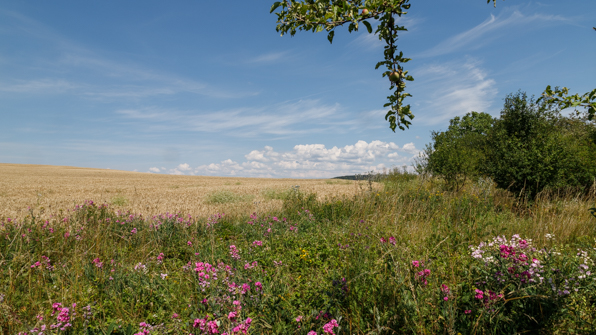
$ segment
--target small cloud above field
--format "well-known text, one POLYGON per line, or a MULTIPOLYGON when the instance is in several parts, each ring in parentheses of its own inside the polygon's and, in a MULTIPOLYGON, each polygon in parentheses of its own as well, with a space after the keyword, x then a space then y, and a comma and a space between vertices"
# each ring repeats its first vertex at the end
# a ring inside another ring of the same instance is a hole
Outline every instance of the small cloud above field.
POLYGON ((275 151, 273 147, 267 145, 261 150, 253 150, 244 156, 245 161, 236 161, 229 159, 216 163, 206 164, 193 168, 187 163, 181 164, 167 172, 171 174, 180 175, 184 174, 201 175, 260 177, 322 178, 384 170, 393 166, 407 166, 411 164, 414 157, 418 155, 419 151, 413 143, 407 143, 401 146, 393 142, 374 141, 368 142, 360 140, 356 144, 337 147, 328 148, 323 144, 299 144, 289 151, 281 152, 275 151))

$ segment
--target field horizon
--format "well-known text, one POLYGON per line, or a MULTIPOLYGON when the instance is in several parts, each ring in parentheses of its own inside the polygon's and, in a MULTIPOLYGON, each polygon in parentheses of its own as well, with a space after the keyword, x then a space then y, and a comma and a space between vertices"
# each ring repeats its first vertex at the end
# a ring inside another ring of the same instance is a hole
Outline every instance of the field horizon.
POLYGON ((265 212, 280 209, 284 195, 293 188, 308 193, 316 193, 318 198, 356 194, 359 189, 364 186, 364 182, 333 179, 254 178, 246 177, 231 177, 168 175, 107 169, 46 165, 0 163, 0 216, 18 218, 28 215, 28 207, 42 208, 47 211, 67 210, 87 200, 105 203, 148 215, 179 211, 196 216, 206 216, 222 212, 233 215, 249 215, 253 212, 265 212))

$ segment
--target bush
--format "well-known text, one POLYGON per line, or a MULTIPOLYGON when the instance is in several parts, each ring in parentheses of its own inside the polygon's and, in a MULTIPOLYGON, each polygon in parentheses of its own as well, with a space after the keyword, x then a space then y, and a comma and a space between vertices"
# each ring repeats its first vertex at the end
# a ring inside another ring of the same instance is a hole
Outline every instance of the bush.
POLYGON ((486 159, 483 164, 485 173, 493 178, 498 187, 510 190, 517 195, 534 199, 539 192, 546 189, 554 190, 569 187, 586 188, 596 175, 596 159, 593 140, 589 137, 588 124, 579 125, 577 121, 572 122, 544 104, 538 104, 523 92, 507 95, 501 115, 488 135, 488 144, 486 152, 486 159))
POLYGON ((484 160, 484 156, 486 137, 491 128, 494 121, 490 114, 482 113, 472 112, 467 114, 462 118, 457 117, 451 120, 448 130, 444 132, 432 132, 433 145, 427 145, 425 152, 426 160, 423 164, 423 172, 428 172, 445 180, 448 189, 459 190, 465 183, 468 179, 480 176, 480 166, 484 160))

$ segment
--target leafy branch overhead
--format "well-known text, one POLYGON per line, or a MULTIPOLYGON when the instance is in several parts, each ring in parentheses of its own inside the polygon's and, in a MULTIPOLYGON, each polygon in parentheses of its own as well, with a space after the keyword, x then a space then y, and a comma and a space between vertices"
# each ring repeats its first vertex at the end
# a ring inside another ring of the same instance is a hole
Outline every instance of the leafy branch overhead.
POLYGON ((273 3, 271 9, 271 14, 280 8, 280 11, 275 13, 278 17, 276 30, 282 35, 287 34, 293 35, 300 30, 316 32, 327 31, 329 40, 332 44, 336 27, 348 24, 348 32, 357 31, 363 25, 369 33, 373 33, 373 27, 369 21, 376 20, 378 24, 374 32, 380 40, 385 41, 384 54, 384 59, 376 64, 376 70, 383 65, 386 69, 382 75, 389 77, 392 94, 388 96, 388 102, 383 107, 391 107, 385 117, 393 131, 398 127, 403 130, 411 124, 410 120, 414 118, 409 105, 404 105, 403 100, 411 95, 405 92, 406 82, 414 80, 402 66, 411 59, 403 57, 403 52, 397 50, 398 33, 408 29, 396 23, 396 17, 402 17, 410 7, 409 0, 307 0, 303 1, 286 0, 273 3))
MULTIPOLYGON (((404 99, 412 95, 405 92, 406 82, 415 80, 402 66, 411 59, 403 57, 403 52, 398 52, 397 45, 398 33, 408 30, 396 22, 396 18, 406 14, 410 7, 409 0, 284 0, 275 2, 272 6, 270 12, 277 14, 277 25, 276 30, 283 35, 288 34, 292 36, 298 31, 327 32, 329 42, 332 43, 336 27, 348 24, 348 32, 357 31, 363 25, 369 33, 373 33, 373 28, 369 21, 374 20, 378 23, 374 32, 380 40, 385 41, 384 52, 384 59, 376 64, 375 69, 384 66, 386 70, 381 75, 389 77, 391 94, 387 97, 389 101, 383 106, 390 108, 385 117, 393 131, 397 128, 404 130, 409 127, 414 116, 410 109, 410 105, 404 105, 404 99)), ((557 104, 560 108, 575 107, 584 107, 588 109, 588 113, 590 120, 596 115, 596 89, 581 96, 577 95, 568 96, 567 88, 552 90, 549 85, 543 94, 543 99, 550 104, 557 104)), ((496 8, 496 0, 487 0, 487 4, 492 2, 496 8)))

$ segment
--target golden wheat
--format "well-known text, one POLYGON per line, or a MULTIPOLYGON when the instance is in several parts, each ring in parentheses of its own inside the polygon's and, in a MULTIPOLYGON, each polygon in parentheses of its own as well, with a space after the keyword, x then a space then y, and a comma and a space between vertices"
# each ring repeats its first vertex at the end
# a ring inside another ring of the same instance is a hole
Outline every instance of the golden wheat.
POLYGON ((276 179, 163 175, 146 173, 99 169, 56 166, 9 164, 0 164, 0 217, 22 218, 28 214, 28 208, 53 213, 58 211, 70 209, 86 200, 92 200, 98 203, 108 203, 118 208, 129 209, 133 212, 148 215, 170 212, 179 212, 202 217, 221 212, 234 215, 249 214, 253 212, 265 212, 282 208, 282 200, 272 199, 266 195, 272 192, 283 192, 297 185, 302 192, 315 193, 321 198, 332 196, 356 194, 364 185, 353 181, 335 180, 331 182, 327 179, 276 179), (207 202, 209 195, 222 190, 230 191, 239 196, 240 201, 230 203, 216 204, 207 202), (248 202, 241 199, 253 199, 248 202))

